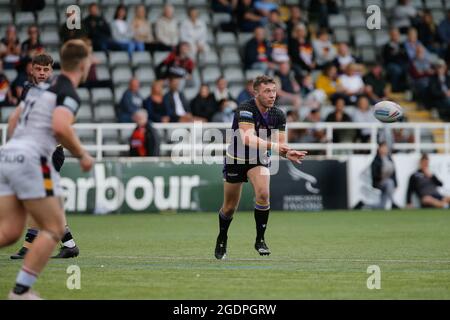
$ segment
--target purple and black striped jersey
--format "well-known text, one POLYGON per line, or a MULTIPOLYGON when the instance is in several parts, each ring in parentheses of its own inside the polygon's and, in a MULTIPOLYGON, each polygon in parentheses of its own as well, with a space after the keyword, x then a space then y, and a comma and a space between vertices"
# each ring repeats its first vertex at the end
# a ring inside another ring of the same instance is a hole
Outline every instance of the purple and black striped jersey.
POLYGON ((258 150, 253 149, 243 144, 242 140, 239 133, 239 124, 244 123, 251 124, 255 126, 256 135, 263 140, 270 140, 273 130, 285 131, 286 125, 286 117, 282 110, 276 106, 270 107, 266 113, 261 113, 256 105, 255 99, 250 99, 240 104, 240 106, 236 109, 232 125, 232 139, 227 151, 227 161, 231 161, 238 162, 244 161, 246 163, 251 162, 264 163, 268 162, 270 155, 268 152, 264 152, 260 155, 258 155, 258 150))

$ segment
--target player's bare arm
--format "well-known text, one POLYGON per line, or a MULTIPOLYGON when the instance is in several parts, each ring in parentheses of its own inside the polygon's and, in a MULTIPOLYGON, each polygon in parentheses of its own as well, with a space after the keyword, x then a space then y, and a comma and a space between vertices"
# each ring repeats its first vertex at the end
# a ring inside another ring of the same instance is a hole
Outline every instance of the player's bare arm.
POLYGON ((17 125, 21 114, 22 109, 22 105, 21 107, 20 103, 10 116, 8 120, 7 137, 8 139, 11 138, 17 125))
POLYGON ((279 153, 285 153, 290 149, 284 142, 283 144, 279 143, 275 143, 269 140, 265 140, 258 137, 256 134, 254 125, 249 123, 239 123, 239 130, 241 139, 244 144, 250 147, 255 149, 260 148, 264 148, 268 150, 273 150, 279 153))

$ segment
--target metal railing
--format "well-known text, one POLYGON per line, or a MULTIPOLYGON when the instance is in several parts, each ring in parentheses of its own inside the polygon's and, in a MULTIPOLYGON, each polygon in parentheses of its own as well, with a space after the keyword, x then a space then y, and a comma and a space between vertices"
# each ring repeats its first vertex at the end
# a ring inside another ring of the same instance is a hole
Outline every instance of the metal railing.
MULTIPOLYGON (((450 123, 394 123, 390 124, 376 123, 333 123, 329 122, 309 123, 287 123, 287 130, 294 129, 306 129, 325 130, 326 142, 310 143, 289 143, 293 148, 303 150, 322 150, 327 158, 335 155, 335 151, 344 151, 353 152, 357 150, 365 150, 375 155, 377 147, 377 135, 380 129, 404 129, 413 131, 414 143, 393 143, 392 148, 398 151, 412 151, 418 153, 423 151, 436 150, 446 153, 450 153, 450 123), (333 143, 334 131, 340 129, 370 129, 371 135, 370 143, 354 143, 350 142, 340 143, 333 143), (422 137, 437 129, 443 130, 443 142, 424 142, 422 137)), ((205 142, 203 138, 205 133, 212 129, 224 130, 232 128, 230 123, 157 123, 153 124, 154 128, 161 132, 168 138, 161 145, 161 153, 170 153, 176 150, 186 150, 197 151, 212 150, 221 151, 225 150, 227 144, 222 142, 216 143, 205 142), (170 137, 175 133, 177 137, 184 135, 188 137, 187 142, 170 142, 170 137)), ((104 156, 103 152, 128 152, 129 148, 127 137, 122 137, 124 143, 104 144, 105 133, 112 130, 118 130, 129 136, 136 125, 132 123, 127 124, 115 123, 84 123, 73 125, 79 134, 84 130, 95 130, 95 144, 88 144, 84 147, 96 156, 97 160, 101 160, 104 156)), ((6 143, 6 124, 0 124, 1 144, 6 143)))

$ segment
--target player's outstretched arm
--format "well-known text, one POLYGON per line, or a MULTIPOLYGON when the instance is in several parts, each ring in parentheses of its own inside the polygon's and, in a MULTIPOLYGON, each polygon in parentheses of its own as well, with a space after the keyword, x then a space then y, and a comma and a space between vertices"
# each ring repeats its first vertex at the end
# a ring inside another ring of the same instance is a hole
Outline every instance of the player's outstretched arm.
POLYGON ((258 149, 264 148, 268 150, 274 150, 280 153, 280 149, 286 147, 279 144, 275 143, 268 140, 267 141, 258 137, 255 132, 254 125, 245 123, 240 123, 239 126, 240 136, 242 140, 243 144, 255 149, 260 148, 258 149))
POLYGON ((66 148, 70 151, 73 156, 79 159, 80 165, 84 171, 89 171, 92 167, 94 161, 87 151, 83 148, 81 143, 72 126, 72 124, 74 121, 74 116, 72 112, 67 108, 63 107, 57 107, 53 114, 53 122, 52 124, 53 130, 58 141, 66 148))
POLYGON ((279 154, 283 157, 284 157, 293 162, 300 163, 304 159, 307 154, 307 151, 304 151, 294 150, 288 147, 287 147, 286 140, 286 133, 283 131, 278 131, 276 135, 276 139, 278 142, 280 146, 284 146, 288 149, 280 149, 280 150, 279 154))

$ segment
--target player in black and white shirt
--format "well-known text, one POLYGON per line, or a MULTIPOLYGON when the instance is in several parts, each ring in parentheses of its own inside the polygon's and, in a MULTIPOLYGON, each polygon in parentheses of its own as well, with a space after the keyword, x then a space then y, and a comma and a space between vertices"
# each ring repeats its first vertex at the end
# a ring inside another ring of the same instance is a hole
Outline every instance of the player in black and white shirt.
MULTIPOLYGON (((48 54, 44 53, 33 57, 32 61, 31 76, 30 80, 25 83, 21 96, 19 107, 19 109, 23 109, 26 96, 30 89, 40 83, 48 81, 52 76, 53 70, 53 58, 48 54)), ((38 233, 39 229, 37 224, 30 215, 28 217, 27 226, 27 230, 24 241, 22 246, 16 254, 11 255, 10 259, 23 259, 24 257, 38 233)), ((53 257, 57 258, 69 258, 78 256, 79 250, 75 243, 69 228, 66 222, 66 230, 62 240, 62 245, 58 254, 53 257)), ((65 158, 62 145, 58 145, 52 156, 52 161, 55 169, 59 172, 65 158)), ((14 125, 10 125, 11 129, 14 125)))
POLYGON ((55 146, 60 143, 71 152, 74 157, 78 158, 82 171, 90 171, 95 161, 83 147, 72 126, 81 102, 75 89, 82 82, 86 80, 91 64, 91 50, 82 40, 70 40, 61 47, 61 74, 49 83, 41 83, 29 89, 25 99, 23 108, 18 108, 10 120, 12 137, 0 150, 0 248, 9 245, 19 240, 26 222, 27 214, 30 214, 40 227, 40 231, 28 253, 26 254, 23 265, 16 279, 16 285, 9 295, 8 299, 41 299, 30 289, 45 266, 53 250, 64 234, 65 229, 64 209, 60 200, 62 193, 59 174, 55 169, 51 159, 55 146))

